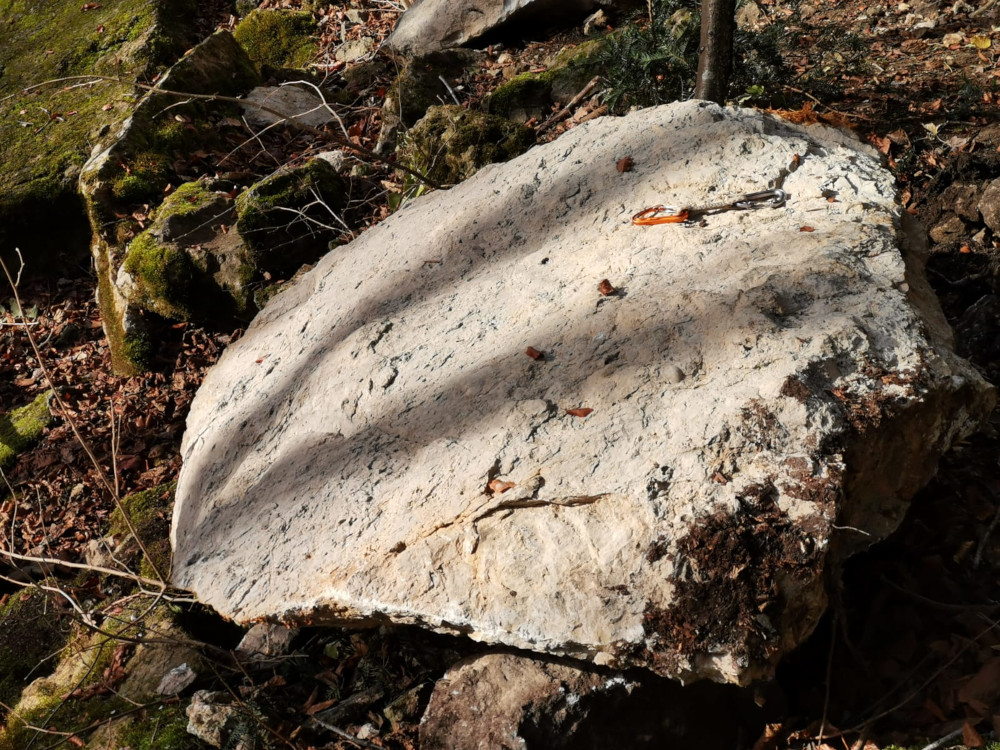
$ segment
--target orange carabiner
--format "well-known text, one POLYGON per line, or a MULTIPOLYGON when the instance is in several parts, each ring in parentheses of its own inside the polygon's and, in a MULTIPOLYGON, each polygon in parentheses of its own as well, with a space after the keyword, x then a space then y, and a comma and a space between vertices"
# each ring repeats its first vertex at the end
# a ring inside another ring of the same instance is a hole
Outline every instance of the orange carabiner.
POLYGON ((682 223, 688 220, 690 213, 688 209, 684 208, 678 209, 661 205, 657 205, 643 210, 635 214, 632 218, 633 225, 645 226, 674 223, 682 223))

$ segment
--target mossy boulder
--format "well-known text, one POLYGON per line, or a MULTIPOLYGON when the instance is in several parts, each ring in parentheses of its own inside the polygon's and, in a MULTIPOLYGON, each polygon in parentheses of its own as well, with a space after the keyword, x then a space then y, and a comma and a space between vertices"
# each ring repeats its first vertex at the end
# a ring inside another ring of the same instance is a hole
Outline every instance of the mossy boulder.
POLYGON ((420 121, 406 133, 399 149, 399 160, 442 185, 455 184, 466 179, 487 164, 506 161, 524 152, 534 144, 535 138, 533 130, 491 114, 471 111, 454 105, 431 107, 420 121))
POLYGON ((484 53, 461 49, 431 52, 418 55, 408 61, 387 93, 382 110, 382 126, 376 151, 382 153, 390 151, 395 147, 399 131, 411 127, 422 118, 430 107, 451 100, 450 90, 459 85, 465 76, 483 60, 484 53))
POLYGON ((131 215, 136 203, 153 207, 162 200, 167 185, 179 182, 171 167, 175 158, 196 149, 212 149, 219 134, 209 118, 228 112, 226 103, 197 100, 185 102, 160 90, 206 95, 218 94, 232 96, 244 93, 261 82, 255 67, 231 34, 222 30, 204 40, 180 60, 158 81, 158 88, 147 93, 133 109, 130 117, 105 137, 80 172, 80 185, 93 233, 92 251, 98 273, 98 300, 115 370, 126 375, 146 370, 157 343, 152 340, 144 318, 148 312, 174 319, 190 319, 194 309, 186 303, 200 294, 198 287, 174 294, 196 276, 189 257, 153 242, 153 235, 142 238, 131 215), (122 266, 128 254, 134 256, 127 267, 122 266), (176 115, 183 115, 184 123, 177 122, 176 115))
POLYGON ((266 271, 269 276, 287 278, 303 264, 313 262, 326 253, 336 236, 337 216, 347 204, 347 190, 344 181, 330 163, 321 158, 314 158, 301 165, 284 168, 245 191, 236 199, 237 229, 248 251, 249 272, 260 276, 266 271))
POLYGON ((85 209, 76 191, 77 176, 101 132, 130 112, 135 100, 134 89, 127 84, 104 81, 82 86, 78 80, 26 89, 59 78, 92 74, 145 80, 174 60, 191 43, 196 7, 190 0, 126 0, 97 4, 85 12, 79 3, 27 3, 22 0, 0 0, 0 151, 3 155, 3 169, 0 173, 0 254, 7 261, 15 247, 22 249, 29 273, 64 268, 84 258, 90 243, 85 209))
MULTIPOLYGON (((68 636, 68 622, 60 607, 53 600, 55 595, 35 588, 27 588, 7 595, 0 599, 0 703, 9 707, 16 703, 26 684, 25 680, 44 676, 53 670, 54 662, 44 661, 61 646, 68 636)), ((0 722, 6 717, 6 712, 0 707, 0 722)))
POLYGON ((40 440, 44 429, 53 421, 49 406, 50 392, 45 392, 36 397, 34 401, 27 405, 13 410, 5 414, 0 414, 0 469, 5 469, 12 465, 18 454, 29 448, 40 440))
POLYGON ((522 73, 495 90, 486 100, 486 108, 492 114, 523 123, 533 118, 543 120, 552 112, 555 104, 565 104, 584 88, 589 80, 600 73, 600 51, 605 43, 601 40, 592 40, 576 46, 563 49, 550 60, 548 69, 540 73, 522 73))
MULTIPOLYGON (((169 482, 150 489, 132 494, 122 499, 122 506, 143 544, 153 557, 156 570, 166 575, 170 568, 170 548, 169 537, 171 516, 176 482, 169 482)), ((148 560, 141 559, 141 550, 132 535, 121 509, 116 508, 110 516, 108 534, 116 551, 115 557, 131 567, 139 567, 141 575, 155 580, 156 572, 148 560)))
MULTIPOLYGON (((95 728, 103 726, 117 714, 125 713, 139 704, 149 704, 165 697, 155 694, 161 678, 173 668, 185 662, 197 672, 204 668, 202 658, 184 642, 187 638, 168 606, 161 604, 150 609, 149 600, 137 599, 104 615, 101 625, 102 633, 95 632, 80 623, 73 623, 73 632, 50 675, 36 679, 27 686, 0 728, 0 750, 21 750, 40 733, 34 727, 50 728, 60 732, 70 732, 93 748, 144 747, 200 747, 199 743, 189 738, 187 744, 169 745, 150 742, 137 726, 116 724, 113 734, 106 728, 95 733, 95 728), (136 646, 133 641, 145 636, 157 641, 136 646), (114 744, 111 737, 129 737, 130 744, 114 744)), ((167 712, 171 724, 180 722, 172 710, 167 712)), ((145 722, 151 735, 154 722, 145 722)), ((170 737, 179 740, 179 735, 172 730, 170 737)))
POLYGON ((260 70, 266 75, 275 70, 284 68, 303 69, 316 57, 318 50, 316 38, 317 26, 311 14, 307 12, 272 10, 254 10, 241 20, 234 30, 234 36, 260 70))

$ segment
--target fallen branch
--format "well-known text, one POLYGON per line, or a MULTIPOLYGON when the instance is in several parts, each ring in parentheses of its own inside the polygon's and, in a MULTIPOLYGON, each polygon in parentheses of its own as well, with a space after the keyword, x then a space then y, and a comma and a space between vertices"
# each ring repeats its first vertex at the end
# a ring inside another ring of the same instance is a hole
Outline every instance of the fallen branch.
POLYGON ((573 109, 585 98, 590 95, 600 82, 601 76, 595 76, 569 101, 563 109, 551 116, 535 129, 537 134, 543 132, 571 114, 573 109))

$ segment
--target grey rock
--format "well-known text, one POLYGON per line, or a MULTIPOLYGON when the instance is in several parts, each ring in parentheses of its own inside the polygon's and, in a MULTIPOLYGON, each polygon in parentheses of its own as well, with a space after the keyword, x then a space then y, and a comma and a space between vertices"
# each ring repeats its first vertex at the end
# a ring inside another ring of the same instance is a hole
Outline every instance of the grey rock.
POLYGON ((313 89, 295 85, 255 87, 240 103, 249 124, 256 126, 268 126, 284 120, 312 127, 321 127, 335 118, 333 111, 327 107, 320 93, 313 89))
POLYGON ((980 197, 980 187, 974 184, 957 183, 950 186, 943 191, 939 199, 943 211, 951 211, 962 219, 972 222, 976 222, 980 220, 978 204, 980 197))
POLYGON ((592 121, 503 165, 488 166, 454 189, 428 194, 323 260, 269 304, 208 374, 189 411, 173 520, 173 581, 232 619, 322 623, 404 623, 613 666, 642 666, 684 681, 706 678, 742 684, 772 674, 776 661, 808 636, 826 607, 825 578, 845 556, 891 533, 951 442, 975 429, 995 401, 991 387, 950 349, 950 331, 921 270, 921 234, 909 233, 894 182, 875 152, 836 130, 791 126, 761 113, 693 101, 592 121), (635 227, 631 214, 657 203, 697 205, 759 189, 784 173, 785 206, 709 215, 702 224, 635 227), (622 174, 614 166, 624 153, 634 155, 634 170, 622 174), (624 291, 615 297, 597 292, 602 278, 624 291), (669 383, 672 366, 687 374, 680 383, 669 383), (546 354, 541 361, 524 355, 528 345, 546 354))
POLYGON ((388 45, 405 54, 414 54, 462 46, 473 42, 486 34, 502 29, 509 31, 517 25, 524 30, 534 32, 538 25, 555 21, 570 24, 581 21, 589 14, 602 7, 611 7, 617 4, 609 0, 418 0, 402 14, 394 30, 387 40, 388 45))

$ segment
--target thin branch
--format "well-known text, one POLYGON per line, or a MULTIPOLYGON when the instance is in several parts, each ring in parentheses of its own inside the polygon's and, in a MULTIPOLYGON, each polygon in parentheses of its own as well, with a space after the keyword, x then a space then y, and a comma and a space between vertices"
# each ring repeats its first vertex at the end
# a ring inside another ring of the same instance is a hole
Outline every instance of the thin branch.
MULTIPOLYGON (((374 161, 386 164, 392 168, 406 172, 434 189, 441 189, 442 185, 435 182, 420 172, 404 165, 392 162, 372 151, 346 138, 337 137, 330 133, 298 121, 284 113, 260 104, 252 104, 256 108, 280 118, 281 122, 286 122, 319 138, 330 140, 344 147, 355 151, 374 161)), ((77 80, 105 81, 130 85, 152 92, 177 97, 210 101, 218 101, 246 105, 247 101, 239 98, 217 94, 197 94, 166 89, 134 81, 128 82, 119 77, 92 75, 70 76, 49 80, 21 89, 24 93, 55 84, 77 80)))
MULTIPOLYGON (((34 337, 29 329, 25 329, 26 335, 54 399, 60 408, 63 417, 72 430, 74 435, 93 465, 100 481, 109 493, 122 516, 137 544, 148 561, 162 588, 166 588, 166 580, 139 535, 120 498, 115 491, 104 470, 88 443, 82 435, 75 421, 70 415, 69 410, 62 398, 34 337)), ((0 257, 0 265, 11 287, 14 298, 19 310, 23 310, 17 285, 5 262, 0 257)), ((18 280, 25 264, 19 249, 16 252, 21 264, 18 274, 18 280)))

